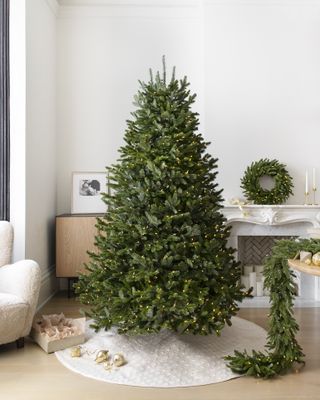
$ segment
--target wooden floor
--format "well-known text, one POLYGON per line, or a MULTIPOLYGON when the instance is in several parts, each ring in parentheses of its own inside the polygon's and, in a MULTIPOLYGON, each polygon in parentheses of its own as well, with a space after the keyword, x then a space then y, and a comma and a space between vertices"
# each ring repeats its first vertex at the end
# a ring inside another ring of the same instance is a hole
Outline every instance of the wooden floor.
MULTIPOLYGON (((17 350, 14 344, 0 346, 0 400, 103 400, 109 399, 116 400, 155 400, 160 399, 173 400, 235 400, 244 399, 248 400, 285 399, 297 400, 312 399, 320 399, 320 307, 310 309, 296 309, 296 316, 301 329, 298 339, 306 354, 307 365, 299 372, 295 372, 274 380, 265 381, 244 377, 217 384, 189 388, 167 389, 156 389, 132 387, 105 383, 86 378, 72 372, 61 365, 54 354, 48 355, 40 348, 28 339, 24 349, 17 350)), ((64 312, 66 316, 75 317, 79 315, 79 304, 73 299, 67 299, 66 293, 59 293, 42 309, 40 313, 54 313, 64 312)), ((265 327, 267 323, 267 309, 242 309, 238 315, 265 327)))

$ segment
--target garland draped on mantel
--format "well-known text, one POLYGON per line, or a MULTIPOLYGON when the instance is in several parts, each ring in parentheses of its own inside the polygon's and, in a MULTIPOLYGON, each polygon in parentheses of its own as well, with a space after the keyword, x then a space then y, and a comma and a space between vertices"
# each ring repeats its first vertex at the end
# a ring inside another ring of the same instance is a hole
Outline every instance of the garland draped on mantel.
POLYGON ((269 378, 282 374, 289 370, 295 363, 304 364, 304 355, 302 350, 295 337, 299 327, 294 317, 293 307, 296 294, 296 288, 294 280, 295 276, 294 272, 288 267, 288 259, 295 257, 298 252, 303 250, 315 253, 320 252, 320 240, 312 239, 281 240, 276 243, 272 250, 272 254, 267 258, 264 271, 265 279, 265 287, 270 290, 270 301, 271 303, 268 336, 265 353, 252 350, 252 355, 245 351, 243 352, 235 351, 234 355, 224 357, 229 363, 229 367, 236 373, 258 377, 269 378))

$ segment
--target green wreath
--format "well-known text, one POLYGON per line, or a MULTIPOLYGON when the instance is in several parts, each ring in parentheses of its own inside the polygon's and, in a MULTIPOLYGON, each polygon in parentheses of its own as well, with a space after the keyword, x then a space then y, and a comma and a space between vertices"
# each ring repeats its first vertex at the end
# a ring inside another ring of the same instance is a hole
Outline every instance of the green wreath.
POLYGON ((247 168, 243 177, 241 180, 241 187, 247 199, 252 201, 256 204, 280 204, 285 202, 289 196, 293 194, 292 190, 293 186, 292 179, 287 170, 285 165, 276 160, 262 159, 260 161, 254 162, 247 168), (260 179, 263 176, 268 176, 274 179, 274 187, 270 190, 265 189, 261 186, 260 179))

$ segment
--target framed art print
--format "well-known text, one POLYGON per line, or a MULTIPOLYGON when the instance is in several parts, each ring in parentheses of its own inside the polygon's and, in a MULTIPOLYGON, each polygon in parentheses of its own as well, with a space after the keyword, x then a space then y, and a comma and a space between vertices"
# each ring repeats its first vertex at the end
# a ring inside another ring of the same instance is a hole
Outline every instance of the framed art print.
POLYGON ((72 214, 91 213, 105 213, 107 208, 106 204, 102 201, 102 193, 106 192, 106 172, 73 172, 72 177, 72 199, 71 212, 72 214))

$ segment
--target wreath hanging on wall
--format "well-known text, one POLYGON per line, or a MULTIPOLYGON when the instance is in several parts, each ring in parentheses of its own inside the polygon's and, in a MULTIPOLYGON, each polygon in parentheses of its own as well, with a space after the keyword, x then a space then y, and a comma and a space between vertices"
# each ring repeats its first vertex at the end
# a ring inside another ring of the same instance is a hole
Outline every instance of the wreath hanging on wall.
POLYGON ((252 201, 256 204, 280 204, 285 202, 293 192, 292 193, 293 186, 292 179, 287 170, 285 165, 276 160, 262 159, 248 166, 242 179, 241 180, 241 187, 247 199, 252 201), (274 187, 269 190, 262 187, 260 180, 264 176, 270 176, 274 181, 274 187))

